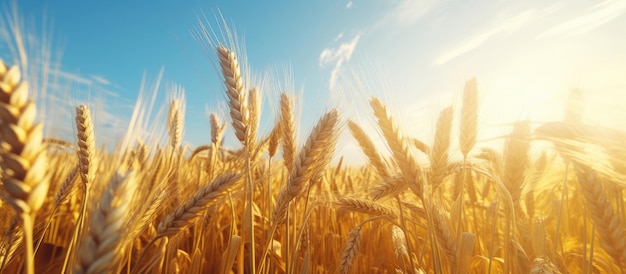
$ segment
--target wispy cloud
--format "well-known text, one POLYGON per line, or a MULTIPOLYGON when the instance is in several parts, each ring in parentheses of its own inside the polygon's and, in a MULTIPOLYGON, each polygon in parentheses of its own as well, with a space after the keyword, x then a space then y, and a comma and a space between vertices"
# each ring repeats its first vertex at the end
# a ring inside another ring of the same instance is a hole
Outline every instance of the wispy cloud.
POLYGON ((333 42, 336 42, 334 43, 338 42, 342 37, 343 39, 343 34, 344 36, 343 32, 341 33, 339 33, 335 38, 333 42))
POLYGON ((348 9, 352 8, 353 4, 353 2, 352 1, 348 1, 347 5, 346 3, 346 8, 348 9))
POLYGON ((422 18, 431 12, 434 8, 438 6, 442 1, 438 0, 402 0, 394 6, 383 19, 383 23, 393 23, 404 26, 408 26, 412 25, 416 23, 422 18))
POLYGON ((530 9, 522 12, 518 15, 511 17, 503 22, 494 22, 491 27, 468 38, 456 46, 438 55, 434 62, 437 65, 442 65, 479 47, 495 36, 504 33, 509 33, 517 31, 538 18, 545 16, 554 12, 560 8, 560 5, 553 5, 540 10, 530 9))
POLYGON ((325 48, 321 53, 319 59, 319 65, 322 67, 327 67, 330 65, 334 66, 330 75, 329 84, 330 89, 334 88, 336 84, 345 62, 349 61, 356 47, 361 36, 362 35, 358 34, 349 42, 341 43, 338 47, 332 48, 325 48))
POLYGON ((111 83, 111 82, 102 76, 98 75, 90 74, 90 78, 94 80, 96 82, 103 85, 110 85, 111 83))
POLYGON ((583 34, 594 30, 626 13, 626 1, 620 0, 607 0, 594 6, 584 14, 575 17, 551 28, 539 35, 538 38, 553 36, 571 36, 583 34))

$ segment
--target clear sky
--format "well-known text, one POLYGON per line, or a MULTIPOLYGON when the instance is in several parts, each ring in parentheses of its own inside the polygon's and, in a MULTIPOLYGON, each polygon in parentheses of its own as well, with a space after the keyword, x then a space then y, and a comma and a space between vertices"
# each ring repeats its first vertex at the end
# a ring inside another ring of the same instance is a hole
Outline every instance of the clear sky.
MULTIPOLYGON (((456 102, 466 80, 477 76, 482 108, 481 116, 487 130, 514 119, 541 121, 560 117, 563 95, 574 88, 581 88, 591 107, 603 106, 587 115, 586 120, 626 128, 624 106, 626 86, 626 1, 609 0, 601 1, 437 1, 431 0, 271 1, 84 1, 32 0, 17 3, 22 19, 36 30, 49 30, 53 48, 63 53, 60 59, 62 75, 77 82, 71 86, 71 95, 107 103, 99 115, 115 128, 129 118, 132 104, 137 97, 144 75, 153 82, 164 67, 160 101, 167 97, 163 87, 173 82, 185 88, 187 102, 185 140, 195 146, 210 142, 207 112, 222 109, 225 99, 214 56, 207 57, 190 33, 198 26, 198 16, 207 16, 201 21, 219 31, 222 26, 219 11, 245 47, 249 65, 255 73, 274 72, 274 85, 267 85, 266 95, 265 130, 269 129, 280 88, 301 94, 302 132, 307 133, 316 119, 330 106, 340 106, 345 116, 366 124, 372 122, 366 105, 370 95, 380 96, 399 115, 403 126, 409 134, 429 141, 439 110, 449 104, 456 102)), ((358 153, 354 144, 341 140, 343 154, 358 153)), ((4 2, 0 6, 5 23, 10 14, 10 5, 4 2)), ((8 46, 0 44, 0 56, 7 58, 8 46)), ((7 30, 0 27, 0 34, 7 35, 7 30)))

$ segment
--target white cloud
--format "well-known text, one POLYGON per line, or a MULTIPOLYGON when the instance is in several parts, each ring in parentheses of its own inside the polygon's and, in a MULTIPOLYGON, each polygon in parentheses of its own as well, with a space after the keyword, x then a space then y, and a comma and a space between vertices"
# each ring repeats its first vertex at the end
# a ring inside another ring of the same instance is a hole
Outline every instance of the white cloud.
POLYGON ((352 1, 348 1, 347 5, 346 3, 346 8, 349 9, 353 6, 353 2, 352 1))
POLYGON ((356 35, 351 41, 346 43, 342 43, 341 45, 334 49, 330 48, 325 48, 320 55, 320 66, 325 66, 336 61, 343 60, 349 61, 353 53, 360 38, 360 35, 356 35))
POLYGON ((618 0, 607 0, 594 6, 591 10, 586 13, 557 25, 538 36, 538 38, 553 36, 570 36, 583 34, 598 28, 612 20, 626 13, 626 1, 618 0))
MULTIPOLYGON (((336 83, 343 68, 343 64, 348 61, 349 61, 357 45, 361 35, 357 34, 351 41, 341 44, 335 48, 326 48, 321 52, 319 60, 319 65, 322 67, 326 67, 332 64, 333 68, 330 75, 329 86, 332 90, 334 88, 336 83)), ((341 33, 340 36, 344 36, 341 33)))

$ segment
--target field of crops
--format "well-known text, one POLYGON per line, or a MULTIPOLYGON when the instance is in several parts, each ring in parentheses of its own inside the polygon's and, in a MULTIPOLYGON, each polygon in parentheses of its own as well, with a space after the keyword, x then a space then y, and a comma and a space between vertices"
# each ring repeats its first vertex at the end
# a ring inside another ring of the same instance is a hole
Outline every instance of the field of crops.
MULTIPOLYGON (((234 49, 217 43, 212 48, 220 64, 229 116, 210 115, 211 140, 205 145, 191 148, 182 141, 185 101, 182 92, 169 102, 167 146, 134 138, 132 126, 125 140, 100 140, 90 110, 93 106, 80 104, 75 107, 75 139, 49 138, 43 134, 43 125, 37 118, 38 107, 29 96, 32 91, 19 65, 0 60, 0 152, 1 156, 0 269, 5 273, 395 273, 623 273, 626 266, 626 210, 623 193, 626 186, 626 131, 584 123, 581 118, 584 98, 575 90, 565 102, 565 120, 539 123, 513 120, 500 148, 480 143, 479 117, 481 110, 479 81, 469 78, 460 94, 463 104, 442 108, 436 123, 434 141, 428 144, 405 133, 391 113, 393 106, 376 97, 369 98, 371 122, 386 145, 379 146, 359 122, 348 119, 340 109, 326 109, 310 132, 303 132, 294 112, 294 96, 287 92, 275 98, 278 116, 269 135, 260 132, 263 92, 246 82, 234 49), (337 140, 342 132, 349 132, 368 162, 357 166, 336 157, 337 140), (95 142, 118 143, 116 149, 99 148, 95 142), (236 138, 237 148, 224 147, 224 138, 236 138), (297 142, 302 134, 306 142, 297 142), (225 134, 227 127, 235 134, 225 134)), ((137 119, 146 106, 139 101, 132 119, 137 119)))

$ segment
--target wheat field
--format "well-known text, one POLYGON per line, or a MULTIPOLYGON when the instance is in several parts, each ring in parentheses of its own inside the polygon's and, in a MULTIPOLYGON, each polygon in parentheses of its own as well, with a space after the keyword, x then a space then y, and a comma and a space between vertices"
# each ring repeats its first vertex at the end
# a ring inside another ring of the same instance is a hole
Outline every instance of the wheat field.
MULTIPOLYGON (((469 79, 460 94, 462 105, 443 108, 435 124, 433 141, 430 145, 403 132, 389 105, 378 98, 369 98, 371 118, 386 145, 376 145, 363 125, 344 116, 341 109, 327 109, 301 144, 297 141, 301 126, 294 111, 295 96, 283 92, 277 100, 277 117, 269 134, 263 134, 260 128, 263 93, 247 82, 238 60, 238 52, 217 42, 212 49, 220 65, 229 114, 226 118, 213 113, 207 123, 212 135, 205 145, 190 147, 182 141, 185 102, 182 95, 170 101, 167 117, 167 146, 135 139, 112 150, 96 146, 96 141, 114 143, 119 140, 99 140, 89 105, 80 104, 75 107, 75 140, 45 137, 28 82, 21 75, 20 67, 0 60, 1 223, 0 266, 1 273, 492 273, 623 273, 626 268, 626 210, 623 193, 626 186, 626 131, 583 123, 577 104, 565 101, 565 120, 540 123, 513 121, 501 147, 482 145, 478 120, 481 109, 477 79, 469 79), (368 162, 358 166, 335 159, 339 135, 347 130, 368 162), (223 146, 224 138, 235 138, 239 146, 233 149, 223 146), (224 134, 231 128, 235 136, 224 134)), ((580 93, 572 92, 571 101, 580 100, 580 93)))

